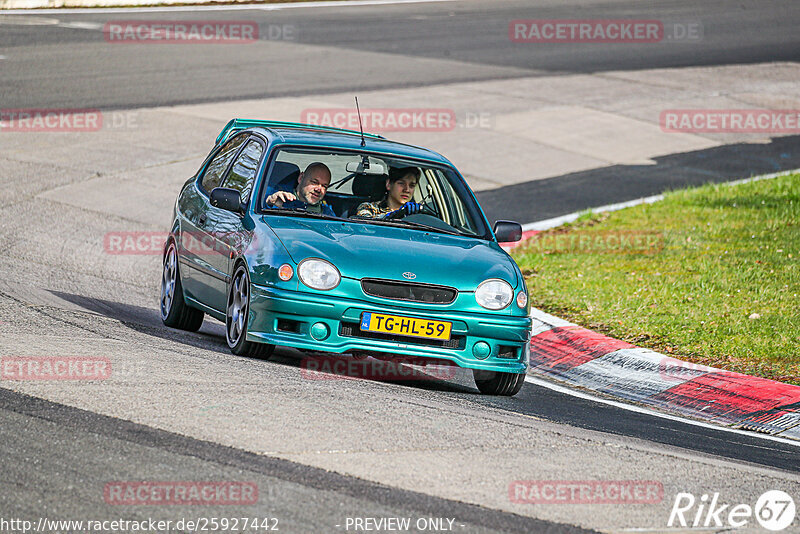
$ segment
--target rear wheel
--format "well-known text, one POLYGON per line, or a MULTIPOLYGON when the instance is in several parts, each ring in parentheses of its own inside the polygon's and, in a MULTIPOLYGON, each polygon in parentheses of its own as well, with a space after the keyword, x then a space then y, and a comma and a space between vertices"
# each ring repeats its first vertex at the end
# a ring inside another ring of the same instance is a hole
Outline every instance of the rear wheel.
POLYGON ((236 269, 229 287, 226 312, 226 335, 227 343, 232 353, 256 358, 269 358, 274 350, 274 345, 246 341, 250 294, 250 285, 248 272, 244 265, 240 264, 236 269))
POLYGON ((194 308, 189 307, 184 300, 175 244, 171 242, 164 257, 161 286, 160 305, 160 315, 163 323, 169 327, 190 331, 197 331, 203 323, 204 313, 194 308))
POLYGON ((510 373, 493 371, 477 370, 473 370, 473 375, 477 386, 481 393, 490 395, 507 396, 512 396, 518 393, 521 389, 524 383, 525 373, 510 373))

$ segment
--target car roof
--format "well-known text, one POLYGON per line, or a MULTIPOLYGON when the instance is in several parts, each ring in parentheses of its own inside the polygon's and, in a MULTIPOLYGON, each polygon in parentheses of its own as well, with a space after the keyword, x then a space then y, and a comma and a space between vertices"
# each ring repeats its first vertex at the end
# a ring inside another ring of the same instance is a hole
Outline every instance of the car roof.
POLYGON ((364 133, 365 146, 361 146, 361 132, 297 123, 281 123, 269 121, 252 121, 240 119, 233 119, 220 134, 217 141, 222 142, 233 134, 246 130, 257 132, 279 144, 317 148, 333 148, 351 150, 363 152, 373 152, 428 161, 452 166, 452 163, 439 153, 425 148, 389 140, 379 135, 364 133))

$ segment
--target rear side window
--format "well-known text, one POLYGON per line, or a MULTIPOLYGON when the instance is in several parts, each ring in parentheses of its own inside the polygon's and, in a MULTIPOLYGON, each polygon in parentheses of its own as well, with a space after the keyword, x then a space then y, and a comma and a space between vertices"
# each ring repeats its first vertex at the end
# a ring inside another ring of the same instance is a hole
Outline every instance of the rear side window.
POLYGON ((239 135, 225 144, 218 154, 212 160, 208 165, 202 180, 202 186, 203 190, 209 193, 215 188, 219 186, 222 176, 236 153, 238 149, 248 136, 244 135, 239 135))
POLYGON ((232 168, 224 183, 224 187, 235 189, 239 191, 243 202, 247 203, 249 198, 260 159, 263 152, 263 148, 262 144, 252 139, 246 146, 234 163, 232 168))

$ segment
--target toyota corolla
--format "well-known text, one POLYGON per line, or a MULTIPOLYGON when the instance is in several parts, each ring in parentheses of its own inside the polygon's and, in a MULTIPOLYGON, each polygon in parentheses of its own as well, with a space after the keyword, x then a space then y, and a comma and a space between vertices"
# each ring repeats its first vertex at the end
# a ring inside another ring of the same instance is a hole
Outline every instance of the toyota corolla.
POLYGON ((358 132, 295 123, 234 119, 226 125, 199 171, 183 185, 175 205, 171 233, 164 250, 160 305, 161 318, 167 326, 193 331, 199 328, 206 314, 226 323, 226 340, 233 354, 268 357, 276 345, 319 351, 452 364, 473 370, 478 389, 485 394, 515 395, 522 386, 528 362, 530 326, 528 294, 521 270, 497 242, 519 241, 522 231, 518 223, 498 220, 492 229, 464 178, 448 160, 433 151, 358 132))

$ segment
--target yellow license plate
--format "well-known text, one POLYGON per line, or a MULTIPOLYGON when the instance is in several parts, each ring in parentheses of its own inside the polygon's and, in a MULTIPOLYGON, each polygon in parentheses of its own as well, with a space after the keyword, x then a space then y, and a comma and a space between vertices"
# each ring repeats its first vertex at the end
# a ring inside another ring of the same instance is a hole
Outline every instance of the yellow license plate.
POLYGON ((451 322, 391 315, 368 312, 364 312, 361 317, 360 330, 367 331, 443 340, 450 340, 452 324, 451 322))

